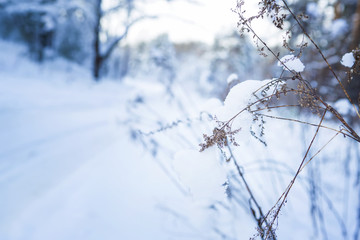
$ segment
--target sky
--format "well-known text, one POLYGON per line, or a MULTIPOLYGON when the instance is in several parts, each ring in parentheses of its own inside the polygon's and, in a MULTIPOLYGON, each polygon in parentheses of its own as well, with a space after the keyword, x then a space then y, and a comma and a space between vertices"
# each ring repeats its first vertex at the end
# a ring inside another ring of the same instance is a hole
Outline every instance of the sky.
POLYGON ((195 1, 180 0, 174 1, 170 3, 166 1, 161 0, 146 5, 145 12, 150 15, 157 15, 162 16, 155 20, 151 20, 145 21, 133 27, 128 36, 128 41, 141 41, 151 39, 162 33, 167 33, 172 41, 176 42, 199 41, 211 44, 215 36, 218 33, 229 31, 232 29, 236 29, 237 19, 237 15, 230 10, 236 6, 236 0, 197 0, 198 3, 191 3, 195 1))
MULTIPOLYGON (((237 0, 174 0, 170 1, 160 0, 150 0, 148 1, 139 1, 137 10, 141 12, 139 16, 157 16, 157 19, 151 19, 143 20, 132 26, 127 36, 127 41, 130 43, 142 42, 151 40, 164 33, 168 34, 169 38, 172 42, 203 42, 211 45, 218 34, 223 35, 237 30, 238 15, 232 11, 237 6, 237 0)), ((260 33, 261 37, 265 39, 271 36, 279 36, 282 34, 274 31, 269 23, 262 21, 253 21, 252 27, 260 33), (268 31, 272 31, 270 35, 268 31)), ((119 19, 119 15, 114 15, 106 24, 106 28, 115 33, 121 28, 120 32, 123 33, 123 26, 119 19)), ((246 11, 246 15, 254 15, 258 12, 257 5, 257 1, 247 1, 245 7, 246 11)), ((110 5, 104 7, 106 8, 117 3, 116 0, 109 0, 105 2, 110 5)), ((273 43, 277 45, 277 40, 273 43)))

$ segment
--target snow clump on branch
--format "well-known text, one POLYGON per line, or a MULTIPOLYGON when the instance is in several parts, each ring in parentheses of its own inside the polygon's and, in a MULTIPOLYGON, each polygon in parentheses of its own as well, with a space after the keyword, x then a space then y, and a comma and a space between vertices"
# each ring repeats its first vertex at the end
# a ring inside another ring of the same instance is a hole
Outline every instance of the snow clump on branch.
POLYGON ((351 52, 344 54, 342 58, 341 63, 343 66, 351 68, 354 64, 355 63, 355 59, 352 52, 351 52))
POLYGON ((278 66, 282 66, 284 70, 289 70, 293 71, 300 72, 304 71, 305 67, 303 63, 302 63, 300 59, 295 56, 291 54, 292 55, 287 55, 281 58, 279 62, 278 61, 278 66))

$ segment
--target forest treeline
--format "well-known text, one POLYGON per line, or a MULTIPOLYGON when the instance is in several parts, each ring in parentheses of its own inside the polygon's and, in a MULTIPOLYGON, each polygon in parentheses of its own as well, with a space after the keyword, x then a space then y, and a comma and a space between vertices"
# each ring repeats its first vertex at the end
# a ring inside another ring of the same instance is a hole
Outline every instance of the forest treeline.
MULTIPOLYGON (((144 7, 152 1, 140 0, 119 0, 115 1, 97 0, 76 0, 72 1, 60 0, 5 0, 0 2, 0 37, 12 41, 21 42, 27 46, 29 57, 40 63, 60 56, 76 62, 87 67, 96 81, 105 76, 114 77, 120 79, 132 74, 141 72, 140 65, 142 69, 159 73, 164 82, 170 83, 178 77, 180 68, 185 66, 192 66, 193 77, 201 81, 208 83, 211 89, 207 91, 221 98, 226 94, 226 80, 230 74, 236 74, 239 81, 254 78, 258 79, 273 76, 275 72, 279 70, 272 67, 274 61, 267 59, 260 59, 250 40, 241 38, 234 22, 234 32, 225 32, 219 33, 212 46, 201 43, 186 43, 180 44, 171 42, 168 37, 164 35, 150 41, 135 44, 126 40, 126 36, 131 33, 131 27, 152 18, 156 29, 156 21, 164 21, 161 16, 144 14, 144 7), (118 27, 116 33, 109 28, 109 23, 115 21, 118 27)), ((357 102, 359 97, 360 81, 347 81, 344 67, 339 63, 343 54, 359 47, 360 37, 360 0, 336 1, 308 0, 306 1, 292 1, 290 6, 296 14, 303 14, 307 18, 304 24, 305 29, 320 46, 336 71, 343 72, 344 83, 348 86, 351 97, 357 102)), ((337 100, 340 93, 334 92, 334 82, 328 74, 327 68, 316 54, 316 49, 310 49, 308 53, 302 56, 302 61, 306 63, 307 69, 305 78, 313 79, 312 84, 331 100, 337 100)), ((302 41, 301 29, 292 28, 294 24, 292 18, 284 19, 292 33, 291 38, 287 47, 290 52, 302 41)), ((280 50, 283 36, 279 36, 278 41, 280 50)), ((228 14, 233 14, 230 9, 228 14)))

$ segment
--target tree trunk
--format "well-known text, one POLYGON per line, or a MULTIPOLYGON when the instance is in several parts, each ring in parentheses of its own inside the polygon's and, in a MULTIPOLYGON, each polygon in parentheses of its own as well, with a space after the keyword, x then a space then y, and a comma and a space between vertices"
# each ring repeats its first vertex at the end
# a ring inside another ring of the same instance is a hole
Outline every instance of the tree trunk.
MULTIPOLYGON (((354 13, 353 26, 351 37, 351 42, 349 46, 349 51, 350 51, 354 49, 359 48, 360 40, 360 0, 358 0, 356 12, 354 13)), ((353 78, 351 81, 348 85, 347 89, 350 96, 352 100, 356 105, 360 106, 360 75, 356 74, 353 74, 353 78)))
POLYGON ((354 49, 357 47, 359 47, 360 41, 360 0, 358 0, 356 12, 355 11, 353 22, 352 37, 351 35, 352 40, 350 46, 350 50, 354 49))
POLYGON ((100 77, 100 71, 103 60, 103 58, 100 51, 100 32, 101 28, 100 23, 102 15, 101 10, 101 6, 102 0, 98 0, 96 1, 95 10, 95 17, 94 36, 94 43, 93 48, 94 46, 93 66, 93 76, 96 81, 98 81, 100 77))

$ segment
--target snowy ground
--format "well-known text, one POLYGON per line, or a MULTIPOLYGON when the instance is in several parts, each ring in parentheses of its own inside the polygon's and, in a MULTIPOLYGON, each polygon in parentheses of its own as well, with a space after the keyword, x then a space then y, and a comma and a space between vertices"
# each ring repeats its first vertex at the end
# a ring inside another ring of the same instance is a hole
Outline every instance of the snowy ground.
MULTIPOLYGON (((202 153, 198 152, 203 133, 211 133, 211 125, 207 113, 222 106, 218 100, 212 99, 206 102, 191 92, 178 86, 173 89, 174 98, 166 94, 166 88, 159 83, 138 79, 127 79, 121 83, 107 80, 95 84, 87 71, 73 64, 58 60, 41 65, 34 64, 24 58, 20 47, 8 43, 0 42, 2 53, 0 60, 0 240, 131 239, 247 239, 255 233, 255 222, 249 211, 247 193, 241 183, 236 182, 234 167, 231 163, 216 162, 216 156, 221 155, 212 148, 202 153), (234 191, 232 197, 225 195, 223 185, 229 179, 234 191)), ((357 164, 355 160, 360 148, 339 138, 328 149, 334 149, 319 155, 318 161, 309 165, 309 171, 304 171, 291 193, 279 220, 279 239, 324 239, 323 235, 312 228, 325 229, 329 239, 351 239, 356 231, 356 216, 358 185, 354 184, 357 164), (322 210, 319 214, 310 212, 310 194, 312 187, 317 188, 315 209, 322 210), (347 229, 345 235, 339 220, 339 215, 347 229), (317 182, 313 187, 309 178, 314 178, 317 182), (349 159, 344 165, 341 159, 349 159)), ((289 183, 314 133, 293 123, 280 124, 267 119, 266 138, 269 143, 267 148, 248 133, 239 136, 240 146, 234 153, 245 170, 245 174, 265 212, 273 205, 289 183)), ((321 141, 315 146, 313 154, 333 135, 321 131, 321 141)), ((238 88, 245 93, 234 95, 234 109, 238 103, 236 97, 246 95, 246 90, 238 88)))
POLYGON ((86 73, 64 61, 38 66, 21 57, 18 47, 2 42, 1 47, 6 52, 1 55, 0 64, 1 77, 0 82, 0 223, 0 239, 6 240, 25 239, 146 239, 150 236, 155 236, 159 239, 165 239, 159 220, 159 211, 155 208, 162 191, 171 191, 172 185, 167 182, 167 178, 146 152, 131 141, 129 131, 122 123, 127 117, 125 113, 125 102, 134 88, 109 81, 99 84, 94 84, 86 73))

